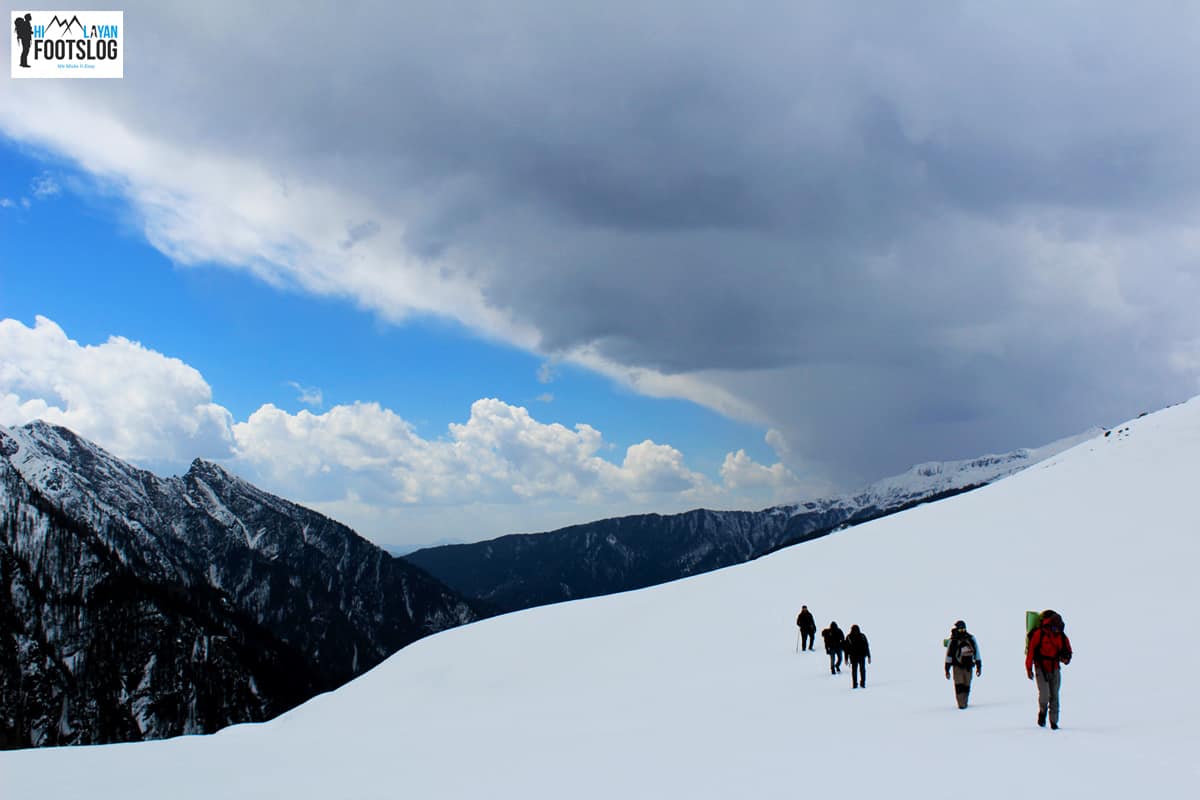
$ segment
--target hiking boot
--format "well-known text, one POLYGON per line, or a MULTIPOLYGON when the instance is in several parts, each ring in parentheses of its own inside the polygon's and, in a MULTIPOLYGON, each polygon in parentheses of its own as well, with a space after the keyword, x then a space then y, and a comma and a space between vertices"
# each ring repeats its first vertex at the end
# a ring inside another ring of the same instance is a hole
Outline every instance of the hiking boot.
POLYGON ((1053 730, 1058 730, 1059 726, 1057 722, 1051 720, 1050 727, 1053 730))
POLYGON ((1037 725, 1040 727, 1045 727, 1046 723, 1046 710, 1043 709, 1039 711, 1037 718, 1037 725))

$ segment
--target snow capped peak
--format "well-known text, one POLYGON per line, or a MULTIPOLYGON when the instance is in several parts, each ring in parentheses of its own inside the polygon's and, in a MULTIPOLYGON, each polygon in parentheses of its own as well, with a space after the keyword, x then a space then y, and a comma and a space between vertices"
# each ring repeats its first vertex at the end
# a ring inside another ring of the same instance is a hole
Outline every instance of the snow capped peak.
POLYGON ((103 452, 99 447, 84 439, 69 429, 40 419, 36 419, 17 428, 29 442, 39 444, 43 450, 52 452, 61 457, 67 457, 75 448, 84 447, 103 452))
POLYGON ((138 469, 70 430, 41 420, 36 420, 19 427, 7 429, 17 446, 8 456, 9 460, 26 481, 72 514, 94 521, 105 515, 130 520, 136 527, 148 523, 146 512, 151 506, 150 495, 160 491, 164 480, 147 471, 138 469))
POLYGON ((990 454, 959 460, 921 462, 902 473, 884 478, 854 492, 807 500, 766 509, 770 513, 784 513, 795 516, 811 512, 839 508, 851 511, 869 508, 896 508, 918 501, 982 486, 1012 475, 1103 434, 1105 428, 1093 427, 1081 433, 1060 439, 1037 448, 1021 448, 1001 454, 990 454))
POLYGON ((200 458, 195 458, 190 464, 188 472, 190 473, 220 475, 218 476, 232 477, 232 474, 219 464, 211 460, 200 458))
POLYGON ((38 418, 30 421, 20 426, 21 429, 34 434, 40 435, 62 431, 74 438, 75 434, 67 428, 53 424, 42 419, 38 418))
POLYGON ((55 435, 53 426, 38 419, 23 425, 8 428, 8 433, 17 443, 20 449, 31 449, 44 450, 49 453, 53 446, 61 454, 64 449, 62 438, 55 435))
POLYGON ((98 445, 67 428, 38 419, 8 430, 20 446, 20 453, 17 460, 28 465, 40 465, 57 464, 73 466, 82 473, 103 473, 110 476, 119 474, 130 480, 141 482, 144 475, 149 474, 130 465, 98 445))
POLYGON ((904 498, 958 491, 991 483, 1018 472, 1098 436, 1103 432, 1103 428, 1091 428, 1085 432, 1058 440, 1037 448, 1022 448, 1000 454, 990 454, 968 459, 939 462, 926 462, 915 465, 905 472, 876 482, 854 495, 857 501, 875 503, 886 502, 890 505, 903 502, 904 498))
POLYGON ((206 459, 195 458, 182 478, 186 479, 190 478, 212 484, 234 486, 245 491, 256 488, 218 463, 206 459))

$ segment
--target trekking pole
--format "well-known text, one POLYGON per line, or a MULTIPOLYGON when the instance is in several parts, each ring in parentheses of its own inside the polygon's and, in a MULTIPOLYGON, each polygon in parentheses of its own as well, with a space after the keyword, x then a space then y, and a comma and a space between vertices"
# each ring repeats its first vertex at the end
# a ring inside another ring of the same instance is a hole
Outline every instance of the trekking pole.
POLYGON ((798 653, 799 651, 800 637, 801 632, 799 628, 798 628, 797 632, 796 651, 794 652, 798 653))

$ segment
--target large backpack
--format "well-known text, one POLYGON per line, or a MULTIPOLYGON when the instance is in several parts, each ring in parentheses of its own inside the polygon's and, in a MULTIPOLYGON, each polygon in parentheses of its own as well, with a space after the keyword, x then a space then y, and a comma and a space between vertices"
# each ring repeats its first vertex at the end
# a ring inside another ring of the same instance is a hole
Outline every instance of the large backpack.
POLYGON ((1043 626, 1040 633, 1038 649, 1035 656, 1050 661, 1057 661, 1060 657, 1064 648, 1064 641, 1061 627, 1053 626, 1043 626))
POLYGON ((1054 669, 1059 662, 1069 663, 1072 655, 1070 650, 1066 645, 1063 622, 1061 616, 1055 615, 1028 634, 1027 647, 1031 646, 1034 634, 1039 634, 1039 641, 1034 657, 1037 661, 1048 669, 1054 669))
POLYGON ((958 644, 953 656, 954 664, 965 669, 969 669, 974 666, 977 656, 972 638, 969 634, 960 636, 952 637, 952 640, 958 644))
POLYGON ((860 631, 851 633, 845 637, 843 648, 847 656, 853 660, 861 660, 865 658, 868 650, 868 643, 864 633, 860 631))

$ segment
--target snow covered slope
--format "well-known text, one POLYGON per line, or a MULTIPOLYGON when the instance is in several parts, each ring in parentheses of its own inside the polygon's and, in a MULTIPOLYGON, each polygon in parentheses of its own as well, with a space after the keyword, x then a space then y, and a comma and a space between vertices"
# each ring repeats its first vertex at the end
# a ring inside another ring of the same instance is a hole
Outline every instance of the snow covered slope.
POLYGON ((454 629, 416 642, 366 675, 269 723, 231 727, 215 735, 137 744, 0 753, 0 796, 17 798, 529 798, 934 797, 1176 798, 1197 796, 1200 762, 1196 567, 1200 562, 1200 531, 1194 499, 1200 452, 1200 400, 1142 418, 978 491, 888 517, 742 565, 635 592, 533 609, 454 629), (1063 680, 1062 731, 1036 728, 1034 689, 1023 672, 1024 611, 1050 607, 1062 612, 1077 653, 1063 680), (848 675, 830 676, 822 654, 795 654, 794 614, 806 602, 822 623, 860 624, 873 646, 868 689, 851 691, 848 675), (964 618, 979 639, 985 669, 966 712, 955 709, 951 684, 942 678, 943 639, 955 619, 964 618))

